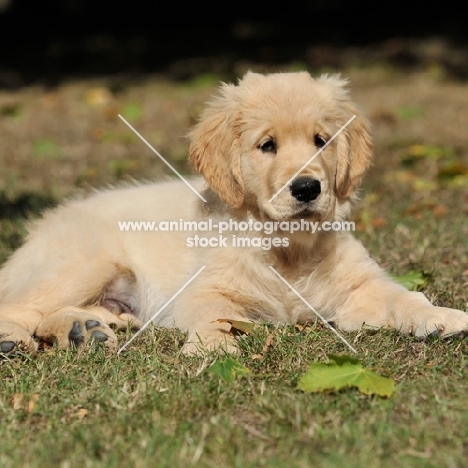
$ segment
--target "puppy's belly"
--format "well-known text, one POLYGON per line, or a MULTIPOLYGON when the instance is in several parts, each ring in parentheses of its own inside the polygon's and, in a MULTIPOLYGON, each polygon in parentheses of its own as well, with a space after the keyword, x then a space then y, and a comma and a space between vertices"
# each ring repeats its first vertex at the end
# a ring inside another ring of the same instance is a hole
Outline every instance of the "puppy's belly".
MULTIPOLYGON (((101 239, 104 244, 110 237, 117 246, 114 258, 135 275, 137 283, 131 294, 137 296, 132 299, 137 304, 137 316, 145 322, 158 313, 155 323, 162 326, 173 326, 174 301, 167 305, 162 312, 158 312, 185 284, 203 265, 203 252, 196 248, 191 248, 189 239, 203 233, 183 228, 185 223, 199 222, 200 199, 180 180, 102 193, 86 201, 88 210, 105 221, 106 230, 101 239)), ((192 183, 196 189, 201 190, 204 181, 196 178, 192 183)))
MULTIPOLYGON (((137 277, 138 311, 138 317, 145 322, 157 314, 154 320, 155 325, 169 327, 174 326, 173 316, 176 300, 171 300, 197 272, 203 265, 201 255, 197 250, 186 247, 186 233, 172 233, 156 234, 145 233, 140 237, 135 233, 126 244, 127 256, 129 263, 129 267, 137 277)), ((184 295, 184 290, 179 293, 184 295)))

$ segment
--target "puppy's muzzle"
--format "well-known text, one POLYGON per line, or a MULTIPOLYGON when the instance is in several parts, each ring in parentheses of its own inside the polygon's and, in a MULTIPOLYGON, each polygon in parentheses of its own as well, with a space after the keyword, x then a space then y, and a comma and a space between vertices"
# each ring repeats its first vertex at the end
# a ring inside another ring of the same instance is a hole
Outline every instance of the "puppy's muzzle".
POLYGON ((306 203, 314 200, 320 195, 321 191, 321 185, 320 181, 309 177, 299 177, 290 184, 289 189, 293 197, 298 201, 306 203))

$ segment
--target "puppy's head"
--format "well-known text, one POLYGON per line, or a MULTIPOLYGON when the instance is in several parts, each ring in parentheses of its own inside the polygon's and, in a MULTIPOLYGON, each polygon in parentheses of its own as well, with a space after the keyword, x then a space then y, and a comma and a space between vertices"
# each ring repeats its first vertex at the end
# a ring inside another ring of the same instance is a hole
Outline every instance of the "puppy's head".
POLYGON ((219 89, 218 95, 209 103, 199 122, 190 133, 191 142, 188 160, 205 178, 210 187, 232 208, 244 206, 264 217, 274 220, 287 220, 303 218, 334 219, 340 211, 340 206, 347 205, 371 162, 372 149, 366 122, 350 100, 345 81, 336 76, 324 76, 314 79, 306 72, 263 75, 248 72, 237 86, 224 84, 219 89))

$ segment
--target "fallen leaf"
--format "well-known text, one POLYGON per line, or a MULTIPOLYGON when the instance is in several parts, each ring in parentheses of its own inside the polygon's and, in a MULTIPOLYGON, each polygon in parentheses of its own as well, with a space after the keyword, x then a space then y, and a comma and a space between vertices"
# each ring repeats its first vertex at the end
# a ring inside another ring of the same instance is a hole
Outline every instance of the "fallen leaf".
POLYGON ((248 334, 252 333, 254 328, 254 324, 251 322, 238 321, 229 319, 219 319, 215 321, 221 323, 229 323, 231 326, 231 332, 240 332, 248 334))
POLYGON ((417 271, 410 271, 406 274, 401 276, 393 276, 393 279, 411 291, 417 291, 421 289, 425 286, 427 281, 426 276, 423 272, 417 271))
POLYGON ((29 398, 24 394, 20 393, 14 393, 12 401, 13 409, 15 410, 26 409, 30 413, 34 411, 36 404, 39 399, 39 394, 37 393, 32 394, 29 398))
POLYGON ((267 351, 270 347, 272 344, 274 340, 274 337, 271 333, 267 338, 264 346, 262 350, 263 353, 267 351))
POLYGON ((297 388, 307 393, 330 392, 338 391, 345 388, 356 388, 362 393, 368 395, 377 395, 383 397, 389 397, 395 392, 395 383, 393 379, 383 377, 374 372, 364 368, 358 359, 345 355, 341 356, 329 355, 330 363, 313 363, 309 365, 309 370, 300 378, 297 388))
POLYGON ((220 378, 225 381, 229 382, 237 378, 243 377, 249 375, 251 371, 233 358, 228 358, 223 360, 218 360, 211 366, 206 370, 209 372, 220 378))
POLYGON ((22 408, 25 399, 25 395, 20 393, 15 393, 13 396, 12 402, 13 408, 14 410, 18 410, 22 408))
POLYGON ((87 417, 88 413, 88 410, 84 408, 80 408, 75 414, 79 419, 83 419, 83 418, 87 417))
POLYGON ((273 343, 274 337, 271 333, 267 338, 264 346, 261 352, 261 353, 253 355, 252 355, 251 359, 253 360, 257 359, 261 359, 263 358, 265 353, 266 353, 273 343))
POLYGON ((37 393, 30 395, 30 397, 28 403, 27 411, 31 414, 34 410, 37 402, 38 402, 39 398, 39 394, 37 393))

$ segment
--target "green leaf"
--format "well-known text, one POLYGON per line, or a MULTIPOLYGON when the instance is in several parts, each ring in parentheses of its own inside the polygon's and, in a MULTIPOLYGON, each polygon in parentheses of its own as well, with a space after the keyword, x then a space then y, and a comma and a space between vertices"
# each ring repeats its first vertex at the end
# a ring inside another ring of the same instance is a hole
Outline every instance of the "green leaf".
POLYGON ((393 276, 393 279, 411 291, 416 291, 421 289, 425 286, 426 282, 426 277, 423 272, 417 271, 409 271, 406 275, 400 276, 393 276))
POLYGON ((389 397, 395 392, 395 383, 393 379, 383 377, 363 367, 359 360, 345 355, 341 356, 329 355, 329 363, 311 363, 308 370, 299 381, 297 388, 298 389, 308 393, 327 392, 332 392, 347 388, 355 387, 362 393, 368 395, 377 395, 383 397, 389 397))
POLYGON ((233 358, 228 358, 224 360, 219 360, 214 363, 207 371, 211 373, 225 381, 229 382, 235 379, 250 375, 251 371, 233 358))

